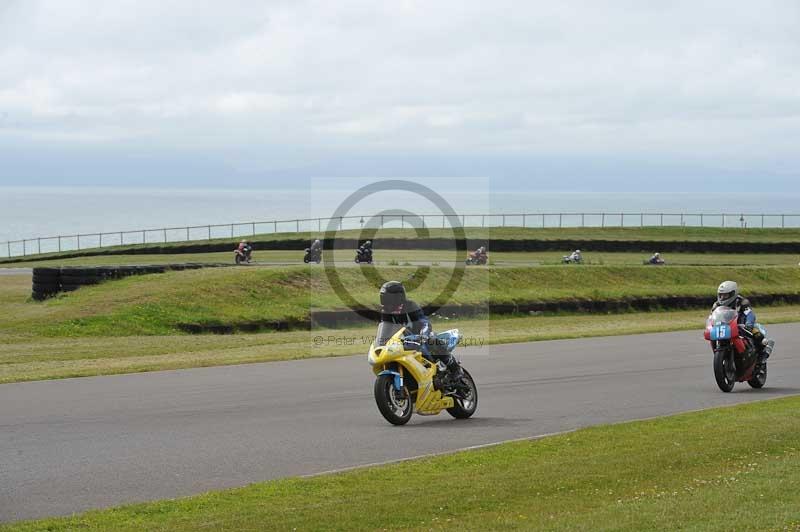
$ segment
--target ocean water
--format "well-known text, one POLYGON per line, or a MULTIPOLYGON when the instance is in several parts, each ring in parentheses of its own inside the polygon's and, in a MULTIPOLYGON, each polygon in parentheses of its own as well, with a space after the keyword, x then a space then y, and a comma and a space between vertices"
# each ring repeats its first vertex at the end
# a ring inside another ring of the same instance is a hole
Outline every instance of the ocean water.
MULTIPOLYGON (((208 225, 242 223, 234 228, 234 234, 250 234, 254 227, 249 223, 331 216, 357 187, 350 182, 337 186, 328 182, 321 186, 295 190, 198 189, 22 187, 0 188, 0 243, 17 239, 96 233, 109 233, 169 227, 204 226, 190 231, 192 239, 207 236, 208 225)), ((645 224, 660 224, 660 213, 706 213, 705 225, 720 225, 722 220, 709 215, 724 212, 729 214, 725 225, 738 225, 740 213, 756 214, 745 219, 749 226, 761 226, 760 214, 798 214, 782 220, 787 226, 800 227, 800 194, 759 194, 627 193, 507 191, 494 189, 483 182, 451 181, 429 184, 460 215, 531 213, 552 213, 543 220, 547 226, 559 225, 557 213, 649 213, 644 219, 645 224)), ((414 192, 383 191, 364 198, 349 209, 348 214, 357 217, 344 225, 358 228, 361 216, 369 216, 388 209, 401 209, 410 213, 433 215, 441 213, 441 205, 414 192)), ((304 230, 317 230, 318 222, 288 222, 281 224, 257 224, 257 232, 304 230)), ((466 225, 501 224, 500 217, 485 219, 467 216, 466 225)), ((186 229, 166 232, 168 240, 184 240, 186 229)), ((230 236, 231 228, 227 227, 212 228, 212 237, 230 236)), ((164 240, 164 232, 152 231, 143 235, 148 241, 164 240)), ((580 216, 563 216, 563 225, 581 224, 580 216)), ((142 233, 122 236, 124 243, 141 242, 142 233)), ((587 225, 601 225, 600 216, 586 216, 582 221, 587 225)), ((608 225, 620 225, 620 215, 609 214, 604 221, 608 225)), ((639 225, 643 219, 636 215, 624 218, 625 225, 639 225)), ((683 221, 686 225, 700 225, 699 217, 686 216, 683 221)), ((542 216, 526 219, 529 226, 541 226, 542 216)), ((767 217, 767 226, 781 225, 780 217, 767 217)), ((105 237, 104 244, 119 243, 119 234, 105 237)), ((680 218, 667 216, 664 224, 679 225, 680 218)), ((507 224, 521 224, 521 218, 508 216, 507 224)), ((85 237, 82 246, 96 245, 96 241, 85 237)), ((64 248, 75 247, 65 239, 64 248)), ((0 256, 6 256, 5 250, 0 245, 0 256)))

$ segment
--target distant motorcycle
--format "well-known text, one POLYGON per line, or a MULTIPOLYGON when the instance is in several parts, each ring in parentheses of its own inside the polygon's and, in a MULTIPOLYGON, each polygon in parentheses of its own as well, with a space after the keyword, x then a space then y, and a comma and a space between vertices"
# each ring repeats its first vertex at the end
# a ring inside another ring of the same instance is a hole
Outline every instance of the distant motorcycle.
MULTIPOLYGON (((724 392, 732 391, 736 382, 747 382, 752 388, 761 388, 766 384, 767 370, 765 362, 758 367, 758 352, 754 344, 751 333, 738 324, 738 312, 730 307, 722 306, 716 308, 708 318, 704 338, 710 342, 714 354, 713 361, 713 367, 715 379, 720 389, 724 392)), ((767 333, 760 324, 756 324, 765 338, 767 333)))
POLYGON ((318 264, 321 262, 321 250, 317 249, 312 250, 311 248, 306 248, 305 251, 304 262, 307 263, 314 262, 318 264))
POLYGON ((373 255, 371 249, 366 249, 361 247, 356 250, 355 263, 359 263, 372 264, 373 262, 373 255))
POLYGON ((239 265, 242 264, 250 264, 252 257, 252 249, 248 248, 241 250, 237 248, 234 251, 234 256, 235 264, 239 265))
POLYGON ((488 263, 488 254, 484 253, 479 254, 476 252, 471 252, 469 256, 465 261, 465 265, 484 265, 488 263))
POLYGON ((576 256, 570 255, 565 255, 567 256, 562 256, 562 263, 567 264, 582 264, 583 260, 582 256, 574 257, 576 256))

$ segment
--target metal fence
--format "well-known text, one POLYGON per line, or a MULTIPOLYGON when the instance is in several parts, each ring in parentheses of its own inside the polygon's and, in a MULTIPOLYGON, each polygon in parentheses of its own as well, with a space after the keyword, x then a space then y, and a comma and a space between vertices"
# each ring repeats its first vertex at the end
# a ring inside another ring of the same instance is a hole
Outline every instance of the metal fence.
MULTIPOLYGON (((308 232, 318 234, 327 229, 331 221, 339 230, 360 229, 371 216, 347 216, 338 218, 313 218, 147 229, 40 237, 0 242, 0 258, 3 258, 116 246, 172 243, 247 237, 264 234, 308 232)), ((687 227, 750 228, 800 228, 800 214, 721 214, 699 213, 515 213, 493 214, 463 214, 457 216, 457 223, 464 227, 574 228, 587 227, 687 227)), ((449 227, 447 216, 440 214, 424 214, 387 222, 385 227, 409 227, 412 217, 429 228, 449 227)))

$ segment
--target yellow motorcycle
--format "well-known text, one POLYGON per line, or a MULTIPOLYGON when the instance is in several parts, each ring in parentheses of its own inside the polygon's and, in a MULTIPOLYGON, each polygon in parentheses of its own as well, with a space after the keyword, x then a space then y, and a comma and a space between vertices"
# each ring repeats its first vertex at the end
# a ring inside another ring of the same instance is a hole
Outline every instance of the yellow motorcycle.
MULTIPOLYGON (((470 374, 462 368, 462 376, 452 377, 441 362, 432 362, 425 358, 420 350, 420 337, 409 335, 405 326, 391 322, 384 321, 379 324, 376 338, 370 347, 368 360, 377 378, 374 387, 374 395, 379 410, 385 419, 395 425, 405 425, 415 411, 420 415, 436 415, 445 409, 453 418, 464 419, 471 417, 477 409, 478 398, 476 385, 470 374)), ((457 328, 437 334, 431 348, 432 354, 451 354, 461 337, 457 328)))

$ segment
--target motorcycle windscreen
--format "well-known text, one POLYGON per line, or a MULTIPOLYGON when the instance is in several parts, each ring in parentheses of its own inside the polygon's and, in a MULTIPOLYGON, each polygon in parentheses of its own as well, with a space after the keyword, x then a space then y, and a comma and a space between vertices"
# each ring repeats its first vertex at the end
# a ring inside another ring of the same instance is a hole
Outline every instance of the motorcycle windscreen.
POLYGON ((724 306, 720 306, 713 311, 710 317, 710 320, 716 323, 723 323, 727 324, 736 319, 737 315, 736 311, 729 307, 724 306))
POLYGON ((730 327, 730 323, 738 318, 735 310, 725 306, 721 306, 714 310, 709 319, 709 339, 714 341, 727 340, 731 339, 733 332, 730 327))
POLYGON ((395 323, 391 321, 381 321, 378 326, 376 337, 374 344, 377 347, 386 345, 389 340, 400 330, 404 328, 404 324, 395 323))

